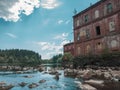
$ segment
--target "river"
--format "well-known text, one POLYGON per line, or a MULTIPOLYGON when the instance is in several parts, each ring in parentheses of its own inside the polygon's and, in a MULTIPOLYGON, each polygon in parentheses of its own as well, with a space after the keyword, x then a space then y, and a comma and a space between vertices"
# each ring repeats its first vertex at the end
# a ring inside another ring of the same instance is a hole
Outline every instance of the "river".
POLYGON ((61 79, 57 80, 54 79, 54 75, 46 74, 42 72, 36 72, 28 74, 12 74, 4 75, 0 75, 0 82, 4 81, 5 82, 8 84, 12 84, 15 86, 10 90, 81 90, 79 89, 78 89, 76 84, 74 83, 75 81, 75 79, 67 77, 64 77, 64 72, 61 70, 58 71, 61 73, 60 78, 61 79), (35 88, 30 89, 28 86, 32 83, 37 83, 39 86, 35 88), (18 84, 22 82, 26 82, 27 84, 26 86, 22 87, 18 84), (43 79, 47 81, 44 83, 39 83, 40 79, 41 80, 43 79), (30 78, 26 78, 25 76, 31 76, 30 78))

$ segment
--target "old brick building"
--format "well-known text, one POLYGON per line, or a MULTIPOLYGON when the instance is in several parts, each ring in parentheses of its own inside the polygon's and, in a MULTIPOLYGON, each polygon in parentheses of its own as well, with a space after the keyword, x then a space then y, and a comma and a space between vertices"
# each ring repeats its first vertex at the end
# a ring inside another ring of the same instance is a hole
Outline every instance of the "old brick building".
POLYGON ((71 53, 69 54, 74 55, 74 43, 72 42, 73 43, 69 43, 65 45, 64 46, 64 52, 71 53))
MULTIPOLYGON (((110 52, 116 51, 120 51, 120 0, 100 0, 100 1, 86 9, 79 13, 74 16, 73 17, 74 36, 74 40, 73 44, 74 50, 70 50, 75 52, 74 53, 72 52, 74 56, 84 55, 91 54, 99 54, 103 52, 104 50, 108 50, 110 52)), ((64 46, 64 53, 65 52, 68 50, 65 50, 66 47, 70 47, 68 46, 72 44, 68 44, 64 46)))

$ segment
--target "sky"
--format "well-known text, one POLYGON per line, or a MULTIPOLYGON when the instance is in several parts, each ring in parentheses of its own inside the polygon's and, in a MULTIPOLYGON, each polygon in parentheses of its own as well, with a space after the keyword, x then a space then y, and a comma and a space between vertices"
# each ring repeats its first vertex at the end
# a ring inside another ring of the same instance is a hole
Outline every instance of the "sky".
POLYGON ((65 44, 73 41, 73 23, 74 9, 76 9, 78 13, 87 8, 92 4, 93 4, 100 0, 0 0, 0 49, 23 49, 32 50, 38 53, 42 56, 42 59, 50 59, 52 56, 63 53, 63 45, 65 44))

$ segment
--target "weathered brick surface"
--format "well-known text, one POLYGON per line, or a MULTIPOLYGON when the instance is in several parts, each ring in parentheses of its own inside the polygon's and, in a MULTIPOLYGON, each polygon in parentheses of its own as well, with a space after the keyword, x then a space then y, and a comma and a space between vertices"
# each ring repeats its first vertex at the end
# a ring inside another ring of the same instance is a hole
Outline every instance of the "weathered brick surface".
MULTIPOLYGON (((73 22, 74 38, 73 47, 75 47, 70 49, 72 50, 64 50, 64 52, 70 52, 75 56, 90 54, 99 54, 103 52, 104 50, 104 49, 108 48, 110 52, 115 51, 120 51, 120 0, 102 0, 100 1, 86 9, 74 16, 73 17, 73 22), (108 13, 107 6, 110 2, 112 5, 112 11, 108 13), (97 33, 96 29, 99 25, 100 29, 100 35, 97 35, 97 33), (85 21, 85 16, 88 15, 88 19, 86 23, 85 21), (80 35, 80 37, 78 40, 78 35, 80 35), (88 34, 89 32, 89 37, 87 36, 88 34), (100 17, 97 17, 98 16, 100 17)), ((71 44, 68 44, 63 47, 70 47, 71 45, 71 44)))

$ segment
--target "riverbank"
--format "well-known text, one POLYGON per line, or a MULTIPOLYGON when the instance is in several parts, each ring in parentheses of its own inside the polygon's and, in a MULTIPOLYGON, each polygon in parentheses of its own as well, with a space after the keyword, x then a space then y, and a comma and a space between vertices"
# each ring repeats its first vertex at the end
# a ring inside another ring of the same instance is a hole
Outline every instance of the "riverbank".
POLYGON ((79 84, 78 82, 75 84, 79 85, 77 86, 83 90, 120 90, 120 69, 118 66, 117 68, 113 67, 109 68, 111 67, 101 67, 94 69, 90 68, 82 69, 65 69, 64 71, 64 75, 67 76, 76 78, 76 80, 82 79, 82 81, 80 80, 79 84))

